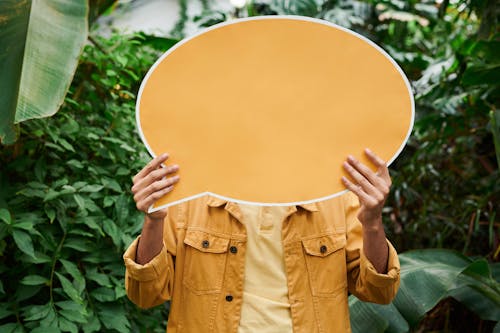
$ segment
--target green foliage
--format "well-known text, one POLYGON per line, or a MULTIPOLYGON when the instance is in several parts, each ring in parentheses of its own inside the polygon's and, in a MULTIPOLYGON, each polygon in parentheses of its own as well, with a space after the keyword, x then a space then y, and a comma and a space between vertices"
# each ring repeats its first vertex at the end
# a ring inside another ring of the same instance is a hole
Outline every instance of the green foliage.
POLYGON ((142 217, 136 209, 129 191, 132 176, 150 159, 136 133, 134 112, 136 92, 142 77, 163 50, 174 44, 173 40, 150 37, 140 34, 126 37, 114 36, 109 39, 92 39, 94 44, 86 47, 73 83, 60 112, 53 117, 26 122, 15 145, 4 148, 0 153, 0 271, 2 278, 0 285, 0 332, 110 332, 150 331, 164 332, 166 315, 164 306, 143 314, 126 299, 124 288, 124 267, 121 257, 125 249, 141 230, 142 217))
POLYGON ((456 252, 447 250, 416 250, 406 252, 400 255, 401 267, 401 286, 395 299, 390 305, 381 305, 361 302, 355 296, 350 296, 349 302, 353 332, 374 332, 409 332, 411 328, 416 328, 424 316, 440 302, 450 296, 458 300, 484 320, 500 321, 500 285, 493 277, 488 263, 483 259, 474 261, 456 252))

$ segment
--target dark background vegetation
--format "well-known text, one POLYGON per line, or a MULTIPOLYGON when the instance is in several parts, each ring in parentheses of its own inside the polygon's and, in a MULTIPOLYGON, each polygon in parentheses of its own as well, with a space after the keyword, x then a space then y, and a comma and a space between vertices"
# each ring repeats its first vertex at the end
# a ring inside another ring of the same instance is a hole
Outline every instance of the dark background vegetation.
MULTIPOLYGON (((145 73, 160 54, 177 41, 141 34, 123 35, 115 32, 109 39, 92 35, 83 53, 75 78, 62 108, 54 117, 23 122, 19 140, 13 146, 2 146, 0 156, 0 331, 5 332, 164 332, 167 310, 162 306, 146 312, 139 310, 125 298, 124 271, 121 254, 142 228, 142 216, 136 210, 129 191, 132 176, 150 159, 136 134, 134 110, 138 87, 145 73)), ((234 13, 216 12, 206 0, 203 15, 193 18, 202 27, 226 20, 232 15, 296 14, 322 18, 359 32, 383 47, 401 66, 411 81, 416 103, 416 117, 414 130, 406 148, 391 168, 394 185, 384 213, 387 234, 400 252, 412 249, 431 248, 453 249, 471 257, 485 257, 497 271, 500 248, 499 229, 499 133, 500 115, 498 109, 500 44, 497 25, 499 10, 495 1, 395 1, 275 1, 270 4, 254 2, 234 13)), ((486 332, 493 330, 493 323, 484 321, 453 299, 445 299, 435 307, 413 331, 486 332)), ((181 18, 171 36, 182 38, 186 19, 186 0, 181 0, 181 18)))

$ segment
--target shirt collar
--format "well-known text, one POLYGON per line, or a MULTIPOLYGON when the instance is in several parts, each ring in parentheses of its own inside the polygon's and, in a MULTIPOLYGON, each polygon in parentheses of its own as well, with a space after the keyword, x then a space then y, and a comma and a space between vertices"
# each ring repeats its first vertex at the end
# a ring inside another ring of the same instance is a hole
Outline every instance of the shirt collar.
MULTIPOLYGON (((220 207, 227 204, 229 202, 226 200, 210 196, 207 202, 208 207, 214 207, 212 208, 220 207)), ((300 207, 310 212, 316 212, 319 210, 317 204, 315 203, 306 203, 308 204, 304 204, 296 205, 296 207, 300 207)))

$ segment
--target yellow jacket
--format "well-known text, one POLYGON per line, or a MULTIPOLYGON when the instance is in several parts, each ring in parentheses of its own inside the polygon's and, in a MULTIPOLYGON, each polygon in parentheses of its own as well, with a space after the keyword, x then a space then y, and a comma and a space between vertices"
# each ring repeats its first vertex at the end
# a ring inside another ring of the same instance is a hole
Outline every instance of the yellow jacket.
MULTIPOLYGON (((140 307, 147 308, 161 304, 172 298, 171 310, 168 322, 168 333, 196 333, 200 332, 237 333, 240 316, 244 279, 246 230, 241 222, 242 216, 237 204, 212 197, 204 197, 188 202, 170 207, 164 229, 164 246, 160 253, 147 264, 141 266, 134 261, 139 238, 134 241, 124 254, 126 273, 125 281, 128 297, 140 307)), ((378 274, 362 251, 362 233, 361 225, 356 216, 359 205, 357 198, 350 193, 333 199, 317 203, 294 206, 283 224, 282 237, 292 319, 295 333, 325 333, 350 332, 348 291, 362 300, 378 303, 388 303, 394 298, 398 288, 400 267, 396 251, 389 242, 388 274, 378 274)))

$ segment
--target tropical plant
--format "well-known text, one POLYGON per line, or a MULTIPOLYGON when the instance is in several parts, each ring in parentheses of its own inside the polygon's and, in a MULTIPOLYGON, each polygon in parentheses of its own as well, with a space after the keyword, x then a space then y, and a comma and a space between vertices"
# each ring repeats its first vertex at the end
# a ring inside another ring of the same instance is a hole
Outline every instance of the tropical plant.
POLYGON ((11 144, 16 140, 18 130, 15 125, 26 120, 50 116, 57 112, 71 83, 82 50, 88 34, 88 16, 90 11, 93 20, 115 1, 105 0, 93 1, 89 4, 88 0, 68 1, 29 1, 5 0, 0 3, 0 92, 0 106, 0 143, 11 144))
MULTIPOLYGON (((414 250, 400 254, 401 268, 401 284, 395 300, 390 305, 380 305, 362 302, 352 295, 349 297, 352 331, 361 333, 368 332, 374 333, 385 332, 402 333, 417 328, 424 316, 440 302, 448 297, 452 297, 474 312, 483 320, 491 322, 484 325, 484 333, 493 327, 493 323, 500 321, 500 284, 497 280, 499 276, 493 277, 490 267, 487 261, 483 259, 473 260, 454 251, 435 249, 431 250, 414 250)), ((462 331, 475 330, 474 323, 468 328, 465 327, 466 323, 460 323, 462 331)), ((500 329, 498 322, 496 329, 500 329)))

